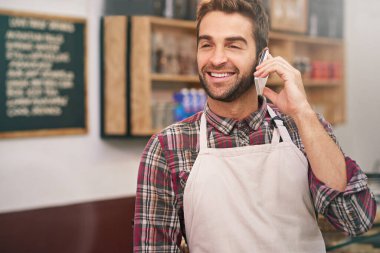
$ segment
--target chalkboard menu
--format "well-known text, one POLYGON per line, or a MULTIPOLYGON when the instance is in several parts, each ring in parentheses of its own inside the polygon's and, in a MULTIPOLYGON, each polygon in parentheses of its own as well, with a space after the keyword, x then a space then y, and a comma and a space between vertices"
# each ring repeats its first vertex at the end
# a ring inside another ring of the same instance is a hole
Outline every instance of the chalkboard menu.
POLYGON ((85 67, 86 61, 85 39, 86 25, 84 19, 49 16, 0 10, 0 137, 11 137, 34 136, 65 134, 78 134, 85 133, 87 128, 86 111, 86 74, 85 67))

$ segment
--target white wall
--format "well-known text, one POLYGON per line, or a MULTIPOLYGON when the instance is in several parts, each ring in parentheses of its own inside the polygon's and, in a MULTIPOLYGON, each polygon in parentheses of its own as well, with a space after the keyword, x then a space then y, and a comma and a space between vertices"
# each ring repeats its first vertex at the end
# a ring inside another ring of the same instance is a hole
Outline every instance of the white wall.
MULTIPOLYGON (((0 139, 0 212, 28 209, 133 195, 135 191, 138 162, 146 140, 134 140, 102 141, 99 136, 99 86, 99 24, 102 11, 102 0, 0 0, 0 8, 38 12, 52 14, 85 17, 88 21, 88 97, 90 130, 88 135, 76 136, 12 139, 0 139)), ((380 7, 380 1, 376 0, 345 0, 347 60, 347 89, 348 117, 347 124, 336 128, 337 135, 345 151, 358 161, 366 171, 371 170, 375 160, 380 158, 380 135, 377 131, 380 125, 380 117, 377 111, 380 107, 379 96, 380 88, 376 71, 380 64, 378 45, 380 45, 380 16, 376 12, 380 7), (368 119, 371 123, 363 129, 360 122, 368 119)))
POLYGON ((376 0, 345 0, 345 32, 346 54, 347 107, 347 123, 343 126, 336 127, 336 133, 345 152, 352 156, 366 172, 373 171, 376 161, 380 161, 380 115, 379 111, 380 107, 380 84, 379 80, 380 74, 380 53, 379 49, 380 41, 380 16, 378 10, 380 10, 380 1, 376 0), (367 123, 363 128, 363 122, 367 123))
POLYGON ((100 139, 99 120, 100 111, 99 92, 100 88, 99 63, 99 29, 102 4, 102 0, 33 0, 0 0, 0 9, 9 9, 87 18, 88 31, 88 89, 89 131, 88 135, 35 138, 11 139, 0 139, 0 212, 60 205, 88 201, 134 195, 135 191, 139 157, 147 140, 131 140, 105 141, 100 139))

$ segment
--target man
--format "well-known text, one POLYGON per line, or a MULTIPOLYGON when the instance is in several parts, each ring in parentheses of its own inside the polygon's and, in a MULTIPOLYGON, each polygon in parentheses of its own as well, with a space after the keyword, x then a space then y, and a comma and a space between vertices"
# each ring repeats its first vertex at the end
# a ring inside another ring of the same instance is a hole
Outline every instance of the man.
POLYGON ((197 26, 198 41, 197 58, 200 81, 208 95, 207 105, 203 111, 181 122, 170 126, 150 139, 143 153, 138 176, 134 230, 134 252, 178 252, 182 236, 186 238, 190 252, 325 252, 325 246, 316 221, 315 211, 322 214, 337 228, 352 236, 363 233, 371 227, 376 211, 376 203, 367 186, 366 177, 357 164, 342 153, 329 124, 320 116, 314 113, 306 98, 300 73, 281 57, 271 57, 256 67, 258 56, 267 47, 268 35, 268 20, 263 7, 258 0, 212 0, 202 3, 198 11, 197 26), (254 77, 265 77, 271 73, 277 73, 284 82, 284 87, 278 94, 267 87, 262 96, 258 96, 254 84, 254 77), (274 103, 269 104, 266 97, 274 103))

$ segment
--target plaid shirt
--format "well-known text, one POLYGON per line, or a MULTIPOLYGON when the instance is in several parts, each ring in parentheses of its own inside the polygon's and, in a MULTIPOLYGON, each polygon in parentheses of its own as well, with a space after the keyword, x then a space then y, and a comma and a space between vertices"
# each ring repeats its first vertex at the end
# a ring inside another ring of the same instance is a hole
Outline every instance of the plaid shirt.
MULTIPOLYGON (((199 151, 198 143, 201 111, 186 120, 169 126, 160 133, 152 136, 143 152, 139 169, 136 197, 134 227, 134 252, 180 252, 179 245, 185 232, 183 216, 183 195, 186 182, 199 151)), ((345 192, 341 193, 326 186, 315 177, 309 166, 309 184, 316 211, 324 215, 336 228, 353 236, 366 232, 371 226, 376 214, 376 205, 373 194, 369 190, 367 186, 367 178, 355 161, 345 155, 347 174, 347 186, 345 192)), ((207 120, 208 146, 212 148, 229 148, 242 146, 266 144, 271 142, 273 127, 270 116, 267 112, 267 101, 260 96, 260 103, 259 110, 240 121, 221 117, 215 114, 206 106, 204 111, 207 120)), ((290 117, 282 114, 272 104, 271 106, 282 119, 295 145, 305 154, 303 145, 294 122, 290 117)), ((336 138, 332 132, 331 125, 324 120, 322 116, 318 115, 320 121, 332 139, 336 142, 336 138)))

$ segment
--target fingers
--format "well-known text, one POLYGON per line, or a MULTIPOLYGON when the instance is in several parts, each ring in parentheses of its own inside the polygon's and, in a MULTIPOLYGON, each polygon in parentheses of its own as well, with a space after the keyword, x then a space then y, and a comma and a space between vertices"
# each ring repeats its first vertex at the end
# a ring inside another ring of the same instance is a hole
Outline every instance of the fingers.
POLYGON ((263 71, 269 66, 277 64, 281 66, 286 69, 291 70, 294 68, 285 60, 281 57, 274 57, 269 54, 268 57, 268 59, 261 64, 256 68, 258 72, 261 71, 263 71))
POLYGON ((261 78, 265 77, 274 72, 276 72, 281 78, 285 80, 289 79, 289 77, 287 77, 287 74, 292 73, 292 70, 282 62, 281 61, 277 61, 274 59, 270 60, 268 60, 268 62, 264 65, 257 69, 258 70, 254 73, 255 77, 259 77, 261 78))
POLYGON ((266 97, 270 100, 271 100, 274 105, 277 106, 277 100, 278 94, 274 91, 271 89, 267 87, 265 87, 263 91, 263 95, 266 97))
POLYGON ((254 73, 255 77, 260 77, 262 78, 267 76, 271 73, 275 72, 280 75, 281 78, 285 81, 289 80, 291 78, 296 78, 298 77, 298 73, 299 71, 289 64, 286 60, 281 57, 273 57, 273 56, 269 54, 268 59, 258 66, 256 67, 257 71, 254 73))
MULTIPOLYGON (((278 56, 274 57, 270 54, 268 54, 268 59, 270 59, 273 61, 271 62, 276 61, 281 62, 287 65, 291 66, 288 62, 288 61, 283 58, 284 57, 278 56)), ((265 61, 264 61, 262 65, 261 63, 261 66, 265 66, 265 63, 269 63, 265 61)))

